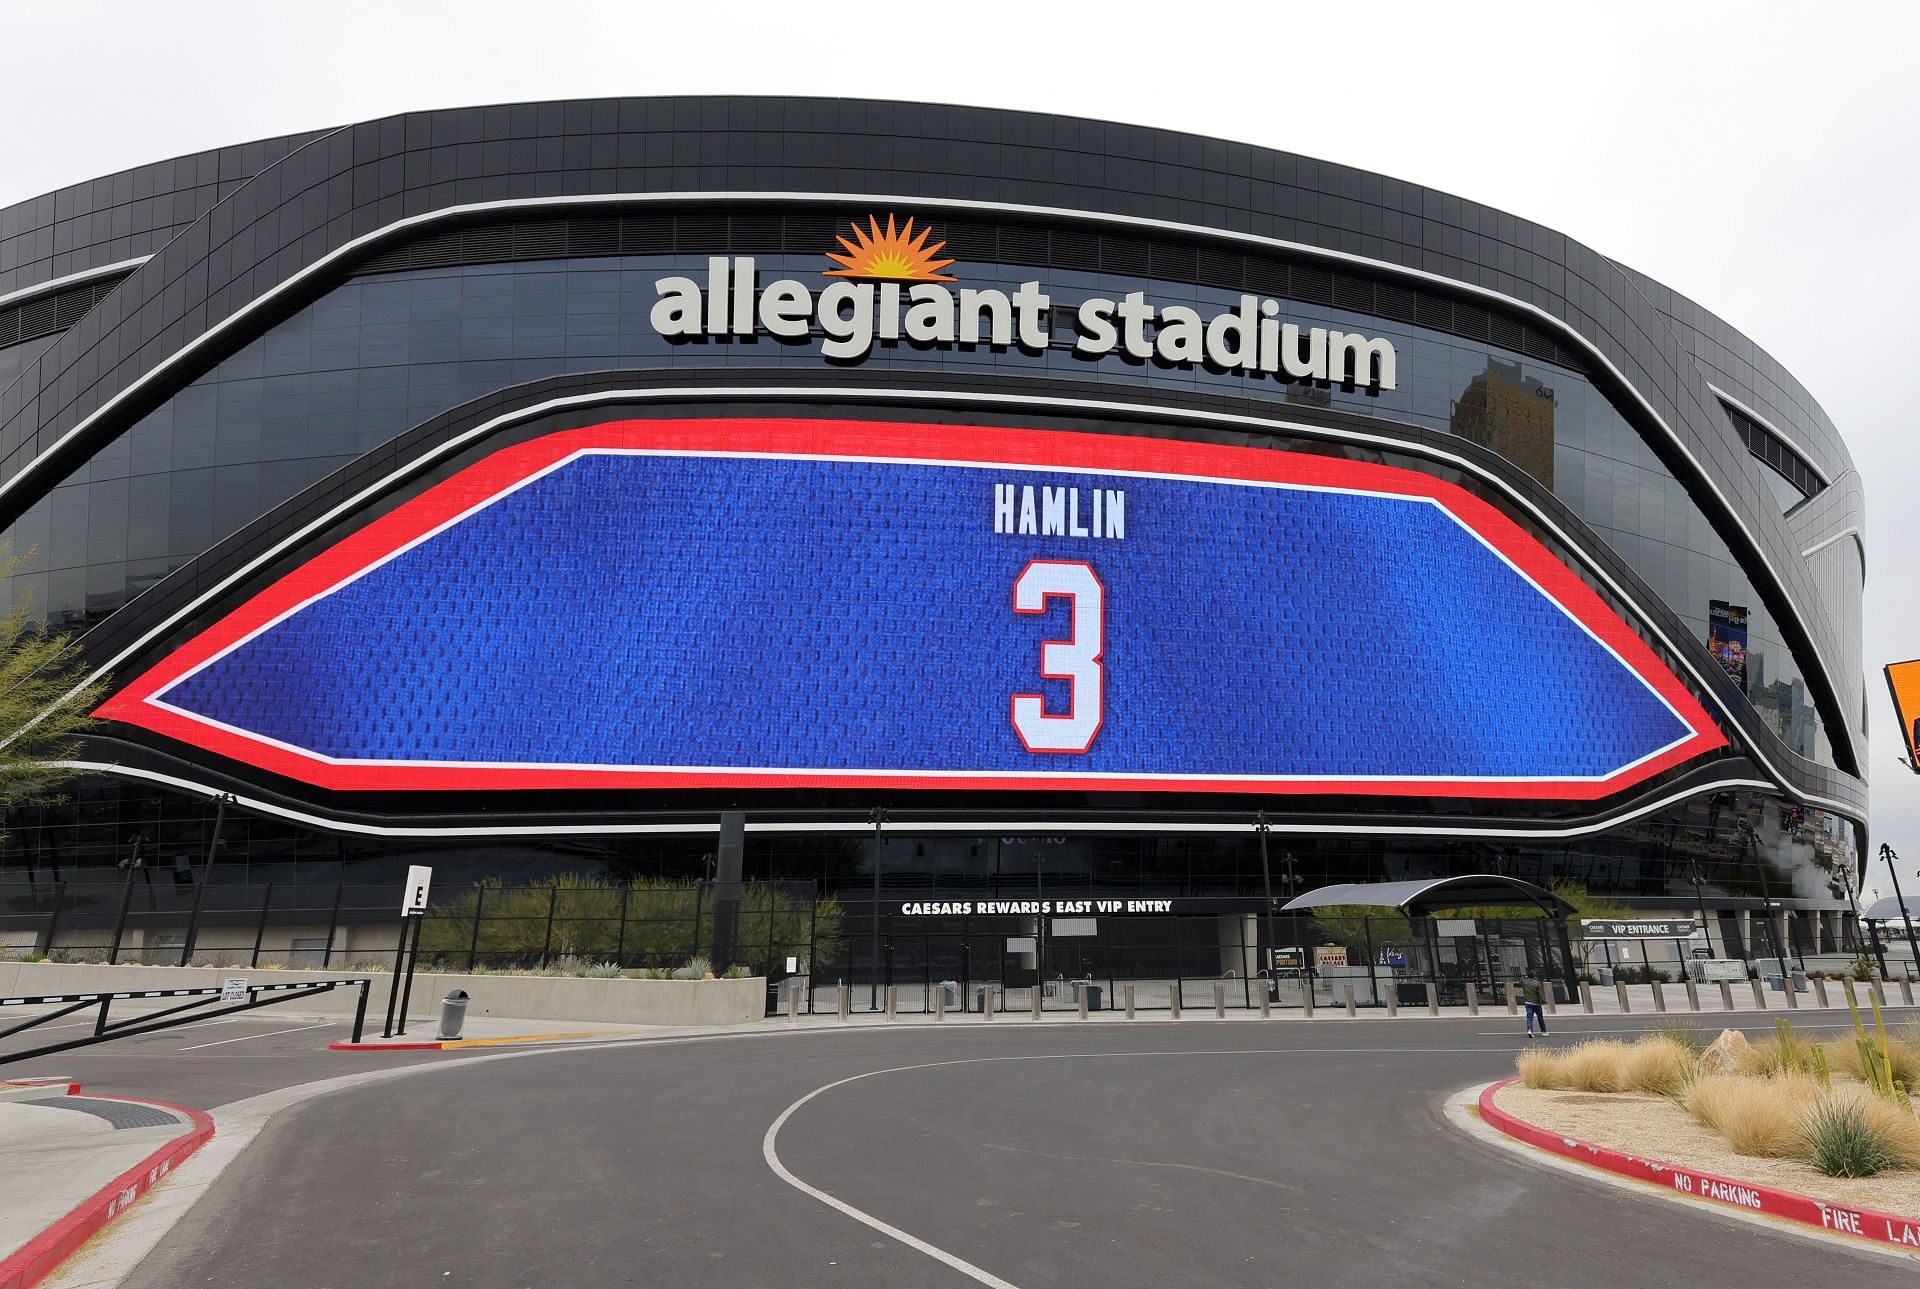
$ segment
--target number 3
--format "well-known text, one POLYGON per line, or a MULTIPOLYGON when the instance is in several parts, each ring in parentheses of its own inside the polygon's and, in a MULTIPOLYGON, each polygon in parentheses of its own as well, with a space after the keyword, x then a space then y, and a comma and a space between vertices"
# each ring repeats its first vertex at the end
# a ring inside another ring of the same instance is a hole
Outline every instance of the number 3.
POLYGON ((1026 567, 1014 585, 1014 612, 1026 614, 1044 614, 1049 598, 1066 598, 1071 604, 1072 635, 1065 641, 1045 641, 1041 648, 1041 670, 1044 677, 1071 681, 1069 709, 1065 716, 1046 713, 1043 694, 1015 694, 1011 700, 1011 721, 1028 752, 1086 753, 1103 722, 1103 672, 1104 588, 1090 565, 1082 562, 1035 560, 1026 567))

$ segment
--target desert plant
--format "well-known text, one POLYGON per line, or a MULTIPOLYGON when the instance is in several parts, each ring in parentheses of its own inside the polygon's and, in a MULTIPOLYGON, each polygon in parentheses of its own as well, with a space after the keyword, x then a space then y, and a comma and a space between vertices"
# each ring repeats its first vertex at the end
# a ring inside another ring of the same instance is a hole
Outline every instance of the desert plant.
POLYGON ((1695 1076, 1695 1058, 1689 1049, 1664 1037, 1644 1038, 1625 1050, 1621 1059, 1622 1078, 1629 1089, 1674 1098, 1684 1091, 1695 1076))
POLYGON ((1813 1168, 1828 1176, 1844 1178, 1871 1177, 1889 1169, 1907 1166, 1911 1161, 1884 1127, 1870 1120, 1863 1103, 1855 1099, 1832 1097, 1817 1102, 1804 1113, 1799 1127, 1805 1140, 1804 1157, 1813 1168))
POLYGON ((574 975, 583 978, 605 979, 621 977, 622 972, 618 964, 608 962, 592 964, 574 971, 574 975))
POLYGON ((1755 1043, 1750 1046, 1742 1062, 1740 1073, 1751 1077, 1768 1078, 1789 1074, 1803 1075, 1810 1070, 1812 1042, 1796 1034, 1784 1019, 1776 1019, 1776 1040, 1771 1043, 1755 1043))
POLYGON ((1562 1068, 1560 1052, 1535 1048, 1521 1052, 1516 1061, 1516 1071, 1523 1085, 1528 1088, 1545 1090, 1564 1089, 1567 1085, 1562 1068))
POLYGON ((1614 1093, 1625 1091, 1628 1085, 1624 1067, 1627 1044, 1612 1040, 1589 1040, 1566 1049, 1561 1058, 1561 1069, 1568 1088, 1591 1092, 1614 1093))
POLYGON ((1812 1081, 1791 1076, 1769 1079, 1716 1075, 1697 1079, 1686 1094, 1685 1107, 1695 1117, 1725 1138, 1736 1153, 1769 1158, 1785 1158, 1800 1155, 1804 1147, 1801 1118, 1818 1093, 1812 1081))

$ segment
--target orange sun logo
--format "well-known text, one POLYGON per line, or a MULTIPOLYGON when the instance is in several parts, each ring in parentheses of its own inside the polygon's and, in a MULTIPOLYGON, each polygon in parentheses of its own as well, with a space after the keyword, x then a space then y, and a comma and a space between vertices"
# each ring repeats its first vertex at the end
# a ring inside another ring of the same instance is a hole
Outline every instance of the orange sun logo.
POLYGON ((912 217, 897 231, 894 216, 890 214, 883 233, 874 216, 869 216, 869 230, 862 230, 856 222, 850 224, 853 240, 843 236, 836 238, 847 253, 827 252, 827 257, 842 267, 824 271, 823 276, 931 282, 950 282, 955 278, 938 272, 956 261, 935 258, 944 247, 944 241, 927 246, 932 228, 922 228, 916 238, 912 217))

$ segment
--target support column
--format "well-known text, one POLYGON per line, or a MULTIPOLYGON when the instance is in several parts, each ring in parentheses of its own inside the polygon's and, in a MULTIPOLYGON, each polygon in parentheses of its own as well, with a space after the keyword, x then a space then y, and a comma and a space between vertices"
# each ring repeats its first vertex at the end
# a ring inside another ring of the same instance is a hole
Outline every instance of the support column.
POLYGON ((714 925, 709 955, 716 976, 724 974, 734 964, 737 951, 739 910, 742 891, 745 815, 740 811, 728 811, 721 814, 714 880, 714 925))

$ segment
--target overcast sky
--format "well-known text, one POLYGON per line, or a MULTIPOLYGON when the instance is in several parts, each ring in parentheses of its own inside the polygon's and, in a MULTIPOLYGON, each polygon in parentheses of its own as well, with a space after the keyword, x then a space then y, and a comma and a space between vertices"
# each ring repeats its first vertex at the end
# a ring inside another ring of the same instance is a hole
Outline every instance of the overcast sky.
POLYGON ((1874 836, 1908 852, 1902 880, 1920 894, 1920 779, 1899 765, 1900 743, 1878 667, 1920 653, 1920 607, 1908 544, 1920 467, 1912 359, 1920 141, 1920 6, 1907 3, 1343 3, 985 5, 647 2, 332 0, 317 4, 0 0, 0 76, 10 108, 0 132, 0 205, 112 170, 212 146, 422 108, 534 99, 692 93, 811 94, 932 100, 1077 114, 1208 133, 1365 167, 1463 195, 1552 226, 1666 282, 1725 317, 1795 371, 1838 424, 1866 481, 1869 508, 1866 664, 1870 673, 1874 836))

